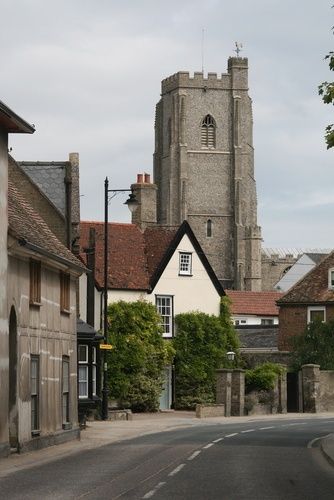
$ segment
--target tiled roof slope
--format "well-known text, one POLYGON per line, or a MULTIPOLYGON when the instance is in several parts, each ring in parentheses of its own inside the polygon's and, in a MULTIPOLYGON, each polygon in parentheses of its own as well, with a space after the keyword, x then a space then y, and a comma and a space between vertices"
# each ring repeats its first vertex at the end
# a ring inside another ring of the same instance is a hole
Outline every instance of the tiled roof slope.
MULTIPOLYGON (((144 246, 144 238, 143 234, 137 226, 132 224, 109 223, 108 228, 108 244, 109 248, 108 269, 108 287, 112 289, 147 290, 149 287, 149 281, 144 246)), ((80 248, 83 252, 89 245, 89 232, 90 228, 95 228, 96 248, 95 278, 101 289, 104 285, 104 222, 87 222, 85 221, 80 223, 80 248)))
POLYGON ((49 228, 45 222, 24 198, 9 179, 8 186, 8 207, 9 233, 18 239, 26 240, 28 242, 57 257, 61 257, 70 263, 85 270, 83 265, 57 238, 49 228))
POLYGON ((247 291, 225 290, 226 295, 231 299, 231 314, 248 314, 266 316, 278 316, 278 307, 276 306, 276 302, 283 294, 275 291, 259 292, 247 291))
MULTIPOLYGON (((182 237, 187 234, 207 271, 214 285, 219 293, 225 294, 192 232, 188 223, 184 222, 180 227, 154 227, 148 228, 143 232, 134 224, 109 223, 108 230, 109 249, 108 266, 108 288, 115 289, 151 291, 155 286, 168 262, 182 237)), ((104 222, 80 222, 80 252, 85 263, 84 252, 89 246, 89 236, 90 228, 95 229, 96 254, 95 271, 95 278, 98 285, 102 288, 104 284, 104 222)))
POLYGON ((146 228, 144 232, 144 237, 146 253, 147 263, 147 267, 150 279, 155 272, 165 254, 167 249, 170 245, 175 237, 177 233, 178 228, 164 227, 154 227, 150 228, 146 228))
POLYGON ((277 349, 278 339, 278 325, 269 327, 261 325, 260 327, 247 325, 246 327, 235 326, 242 348, 261 349, 267 348, 268 349, 277 349))
POLYGON ((328 288, 328 271, 330 268, 334 268, 334 250, 316 266, 312 269, 299 281, 279 300, 279 304, 294 303, 306 303, 329 302, 334 302, 334 291, 328 288))

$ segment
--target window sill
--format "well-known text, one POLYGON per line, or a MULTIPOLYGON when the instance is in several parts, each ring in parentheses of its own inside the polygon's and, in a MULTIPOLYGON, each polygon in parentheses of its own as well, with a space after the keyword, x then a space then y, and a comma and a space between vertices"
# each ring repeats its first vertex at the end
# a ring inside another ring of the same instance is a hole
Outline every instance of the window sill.
POLYGON ((37 437, 40 436, 41 431, 39 430, 32 430, 31 432, 31 436, 33 437, 37 437))
POLYGON ((42 303, 40 302, 30 301, 29 304, 31 307, 37 307, 35 308, 42 306, 42 303))
POLYGON ((187 277, 191 277, 194 275, 191 273, 179 273, 178 276, 187 277))
POLYGON ((66 309, 61 309, 60 313, 61 311, 61 315, 62 314, 69 316, 71 313, 71 311, 66 309))

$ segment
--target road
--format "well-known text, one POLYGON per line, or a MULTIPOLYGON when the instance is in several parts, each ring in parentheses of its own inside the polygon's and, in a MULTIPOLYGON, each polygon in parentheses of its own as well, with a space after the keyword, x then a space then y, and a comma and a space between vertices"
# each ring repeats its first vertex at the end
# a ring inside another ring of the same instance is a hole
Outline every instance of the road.
POLYGON ((219 424, 180 429, 158 434, 153 434, 72 455, 41 465, 12 473, 0 479, 0 499, 36 500, 41 499, 112 499, 195 500, 274 500, 278 499, 289 500, 334 500, 334 467, 325 460, 318 446, 318 439, 334 431, 334 419, 321 418, 290 420, 274 419, 269 420, 248 422, 227 425, 219 424))

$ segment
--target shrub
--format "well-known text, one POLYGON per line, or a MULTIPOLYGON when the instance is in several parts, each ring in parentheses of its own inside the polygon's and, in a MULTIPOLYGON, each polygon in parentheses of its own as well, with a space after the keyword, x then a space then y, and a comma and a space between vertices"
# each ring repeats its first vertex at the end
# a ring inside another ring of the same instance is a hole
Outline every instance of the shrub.
POLYGON ((325 323, 318 320, 310 323, 302 334, 291 339, 291 346, 293 350, 292 359, 292 363, 295 370, 299 370, 303 364, 319 364, 322 370, 334 370, 334 320, 325 323))
POLYGON ((273 363, 265 363, 260 365, 259 365, 253 369, 246 370, 245 376, 246 392, 249 393, 252 391, 271 391, 274 387, 275 381, 277 378, 277 376, 283 373, 285 369, 282 365, 273 363))

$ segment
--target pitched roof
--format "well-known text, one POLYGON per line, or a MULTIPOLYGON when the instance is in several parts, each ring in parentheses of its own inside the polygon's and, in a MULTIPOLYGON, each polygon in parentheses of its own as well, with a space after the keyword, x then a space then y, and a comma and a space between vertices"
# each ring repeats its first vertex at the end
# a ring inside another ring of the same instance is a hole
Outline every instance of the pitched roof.
POLYGON ((0 100, 0 128, 4 129, 9 133, 34 133, 35 128, 19 116, 13 111, 4 103, 0 100))
POLYGON ((278 325, 272 325, 268 326, 260 325, 246 325, 244 326, 235 326, 240 343, 242 348, 253 349, 277 349, 278 339, 278 325))
POLYGON ((148 272, 151 277, 161 262, 164 255, 167 249, 171 244, 177 233, 178 228, 170 227, 158 226, 160 227, 150 227, 145 229, 144 233, 144 237, 148 272))
POLYGON ((245 314, 268 316, 278 316, 278 309, 276 302, 283 294, 275 291, 259 292, 247 291, 225 290, 226 295, 231 299, 231 314, 245 314))
POLYGON ((328 255, 328 251, 327 253, 308 253, 307 251, 306 255, 315 263, 318 264, 324 257, 328 255))
POLYGON ((35 211, 10 180, 8 182, 8 213, 9 233, 20 241, 21 245, 34 246, 34 250, 41 253, 46 253, 58 260, 63 260, 73 267, 80 268, 83 272, 85 268, 81 262, 75 257, 73 253, 60 242, 37 212, 35 211))
MULTIPOLYGON (((144 248, 144 238, 143 234, 135 224, 108 223, 108 246, 109 250, 108 263, 108 288, 113 289, 147 290, 149 286, 149 281, 144 248)), ((96 246, 95 263, 95 278, 99 286, 103 289, 104 283, 104 222, 89 222, 85 221, 80 223, 80 247, 81 251, 87 249, 89 245, 89 232, 90 228, 95 229, 95 242, 96 246)))
MULTIPOLYGON (((135 224, 108 223, 108 244, 109 248, 108 265, 108 288, 113 289, 140 290, 150 291, 154 288, 162 273, 176 249, 183 236, 187 234, 214 285, 219 293, 223 295, 224 291, 206 258, 188 223, 184 221, 178 228, 158 226, 150 227, 143 232, 135 224)), ((82 253, 89 245, 89 234, 90 228, 95 229, 95 242, 96 246, 95 263, 95 278, 98 285, 103 289, 104 283, 104 222, 89 222, 83 221, 80 225, 80 248, 82 253)))
POLYGON ((334 302, 334 291, 328 288, 328 272, 330 268, 334 268, 334 251, 321 260, 320 263, 313 268, 302 278, 279 300, 278 305, 291 303, 315 303, 334 302))

